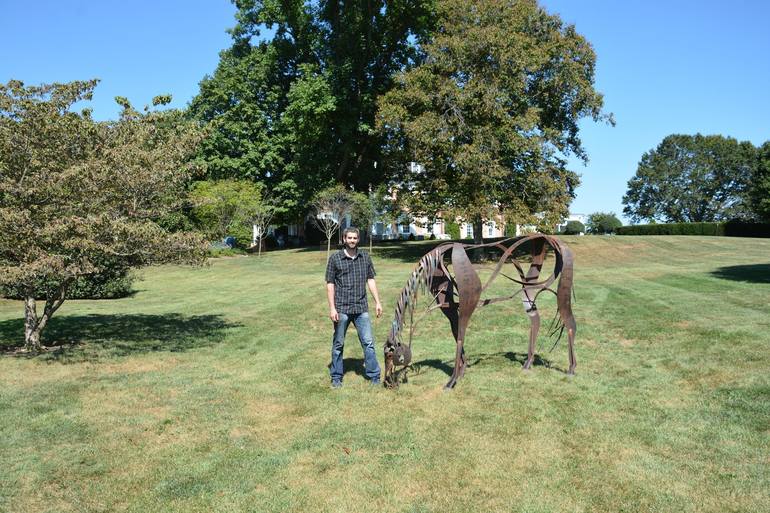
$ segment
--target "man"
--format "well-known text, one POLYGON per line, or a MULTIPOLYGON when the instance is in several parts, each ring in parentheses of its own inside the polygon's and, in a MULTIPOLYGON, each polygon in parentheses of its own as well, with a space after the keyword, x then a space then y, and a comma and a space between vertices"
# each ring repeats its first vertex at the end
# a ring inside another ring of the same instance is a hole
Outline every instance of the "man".
POLYGON ((367 301, 366 284, 374 297, 376 314, 379 319, 382 313, 382 308, 375 280, 375 271, 368 252, 358 250, 359 230, 355 228, 346 228, 343 233, 344 248, 330 257, 327 265, 326 276, 327 297, 330 310, 330 317, 334 324, 334 333, 332 343, 330 375, 332 388, 342 387, 343 371, 343 353, 346 331, 351 322, 355 325, 364 354, 365 375, 373 386, 380 384, 380 368, 376 357, 367 301))

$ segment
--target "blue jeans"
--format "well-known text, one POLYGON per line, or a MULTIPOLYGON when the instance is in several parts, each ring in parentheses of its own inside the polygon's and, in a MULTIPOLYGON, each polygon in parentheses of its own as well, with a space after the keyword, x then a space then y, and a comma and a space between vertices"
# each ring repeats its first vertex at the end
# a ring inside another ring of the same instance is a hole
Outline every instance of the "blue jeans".
POLYGON ((351 322, 355 325, 364 355, 365 374, 368 379, 379 381, 381 371, 375 353, 374 342, 368 311, 357 314, 349 314, 339 313, 339 321, 334 323, 334 332, 332 344, 330 374, 332 381, 342 381, 343 375, 343 359, 344 341, 348 326, 351 322))

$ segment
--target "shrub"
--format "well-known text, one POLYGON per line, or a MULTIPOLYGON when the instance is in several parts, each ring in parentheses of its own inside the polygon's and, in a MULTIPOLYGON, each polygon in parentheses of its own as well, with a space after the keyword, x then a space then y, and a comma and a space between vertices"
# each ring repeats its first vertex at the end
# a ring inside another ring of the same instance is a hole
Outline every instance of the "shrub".
MULTIPOLYGON (((101 273, 82 276, 76 279, 67 289, 66 298, 71 299, 116 299, 129 296, 133 291, 133 286, 136 276, 127 268, 113 268, 101 273)), ((26 296, 20 288, 7 287, 0 289, 0 296, 9 299, 22 299, 26 296)), ((38 284, 34 296, 38 299, 45 299, 48 287, 46 283, 38 284)))
POLYGON ((67 296, 71 299, 116 299, 129 296, 133 290, 133 284, 136 276, 127 269, 121 272, 113 272, 98 274, 87 278, 83 277, 75 281, 68 292, 67 296))
POLYGON ((601 212, 595 212, 597 213, 590 214, 587 221, 587 228, 589 233, 596 234, 606 234, 615 233, 617 229, 622 226, 622 222, 617 218, 615 214, 611 212, 607 213, 601 212))
POLYGON ((251 245, 252 239, 252 230, 250 226, 244 225, 232 225, 228 231, 228 235, 234 237, 235 241, 235 246, 239 248, 247 248, 251 245))
POLYGON ((460 239, 460 232, 461 232, 459 223, 454 222, 446 222, 446 231, 454 241, 460 239))
POLYGON ((563 233, 567 235, 576 235, 585 232, 585 228, 584 224, 579 221, 572 220, 574 221, 568 221, 565 227, 563 233))

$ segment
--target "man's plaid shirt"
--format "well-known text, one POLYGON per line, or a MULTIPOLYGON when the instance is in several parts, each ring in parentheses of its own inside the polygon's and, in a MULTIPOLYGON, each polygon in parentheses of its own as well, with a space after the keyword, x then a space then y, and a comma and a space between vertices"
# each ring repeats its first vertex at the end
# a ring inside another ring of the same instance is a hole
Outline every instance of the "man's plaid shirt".
POLYGON ((366 281, 376 276, 370 256, 367 252, 359 250, 354 258, 348 257, 343 249, 332 255, 328 261, 326 273, 326 282, 335 284, 335 307, 339 313, 350 314, 368 312, 368 305, 366 289, 366 281))

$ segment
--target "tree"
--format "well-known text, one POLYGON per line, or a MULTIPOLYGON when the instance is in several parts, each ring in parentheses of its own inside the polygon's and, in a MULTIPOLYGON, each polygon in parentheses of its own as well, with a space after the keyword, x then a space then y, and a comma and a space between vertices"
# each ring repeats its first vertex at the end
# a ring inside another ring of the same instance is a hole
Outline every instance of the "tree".
POLYGON ((261 256, 262 242, 267 234, 267 230, 271 223, 274 216, 278 209, 269 202, 263 202, 247 213, 247 217, 252 227, 253 232, 252 241, 252 247, 258 246, 258 256, 261 256))
POLYGON ((587 227, 588 233, 595 234, 606 234, 615 233, 623 224, 613 212, 596 212, 589 215, 587 221, 587 227))
POLYGON ((668 136, 654 149, 644 154, 623 198, 624 209, 623 213, 633 221, 696 222, 711 222, 750 217, 747 196, 749 182, 755 162, 756 150, 750 142, 739 142, 733 138, 716 135, 675 135, 668 136))
POLYGON ((252 239, 253 221, 257 214, 265 210, 267 206, 262 198, 262 185, 246 180, 220 180, 218 181, 203 181, 195 183, 191 192, 191 199, 194 205, 193 215, 199 229, 203 231, 210 239, 221 239, 228 235, 234 235, 240 246, 246 246, 252 239))
POLYGON ((759 221, 770 223, 770 141, 766 141, 757 151, 757 159, 755 168, 751 183, 750 192, 751 209, 759 221))
POLYGON ((425 36, 432 25, 432 0, 375 0, 360 2, 286 0, 273 3, 250 1, 237 2, 236 25, 232 30, 233 47, 223 52, 217 71, 202 81, 200 93, 192 102, 191 114, 198 119, 213 125, 212 135, 203 145, 200 158, 207 163, 211 178, 247 178, 262 182, 290 215, 301 215, 316 191, 334 183, 341 183, 361 192, 386 180, 374 165, 380 160, 381 136, 374 128, 377 98, 391 87, 393 74, 413 62, 417 54, 417 42, 425 36))
POLYGON ((353 201, 351 197, 350 191, 341 185, 336 185, 319 191, 315 196, 311 204, 312 219, 314 223, 325 235, 327 239, 327 261, 330 255, 330 244, 331 236, 338 231, 345 216, 351 212, 353 208, 353 201))
POLYGON ((237 53, 231 49, 223 52, 220 63, 214 75, 203 79, 199 95, 192 100, 189 115, 208 124, 210 128, 209 135, 200 146, 198 159, 207 169, 206 178, 213 180, 233 179, 262 183, 278 208, 290 218, 301 215, 313 192, 326 185, 324 148, 330 146, 310 136, 327 124, 325 118, 334 107, 333 100, 326 92, 322 82, 315 74, 300 80, 294 89, 284 80, 280 69, 281 57, 277 49, 267 43, 237 53), (314 160, 320 165, 297 168, 296 155, 302 155, 308 160, 314 160))
MULTIPOLYGON (((146 108, 144 113, 136 112, 124 98, 116 98, 124 108, 118 121, 94 123, 88 110, 74 112, 71 107, 77 102, 90 99, 97 82, 93 80, 27 87, 22 82, 12 81, 0 86, 0 287, 20 290, 24 297, 25 321, 25 349, 34 353, 41 349, 40 336, 50 318, 66 299, 69 286, 79 277, 99 273, 113 267, 134 267, 165 262, 203 263, 205 256, 205 244, 198 235, 183 232, 169 233, 157 223, 160 218, 181 206, 191 168, 188 162, 202 136, 197 128, 183 121, 179 111, 153 112, 146 108), (44 301, 42 313, 38 311, 38 300, 44 301)), ((154 99, 156 105, 168 101, 167 96, 154 99)))
POLYGON ((595 55, 589 43, 570 26, 565 26, 556 15, 549 15, 532 0, 510 2, 479 0, 442 0, 438 2, 439 24, 432 40, 422 47, 426 57, 419 66, 398 75, 395 87, 381 99, 377 125, 386 136, 389 173, 396 175, 407 190, 411 212, 425 215, 440 210, 474 223, 475 241, 481 241, 483 221, 502 215, 507 219, 555 224, 566 216, 579 176, 566 168, 566 156, 572 154, 587 160, 579 138, 578 121, 583 117, 613 120, 601 113, 602 97, 593 87, 595 55))

